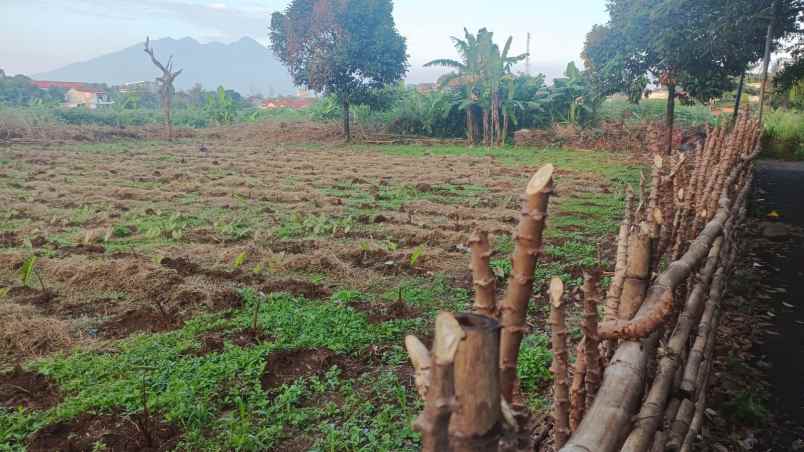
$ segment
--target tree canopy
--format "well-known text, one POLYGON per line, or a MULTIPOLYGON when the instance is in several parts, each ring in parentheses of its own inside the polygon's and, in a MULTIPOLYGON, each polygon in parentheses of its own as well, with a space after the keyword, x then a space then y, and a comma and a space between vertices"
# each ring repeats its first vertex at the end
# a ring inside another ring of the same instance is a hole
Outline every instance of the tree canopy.
POLYGON ((608 24, 595 26, 588 34, 582 56, 587 68, 593 71, 601 93, 626 92, 633 101, 638 101, 646 85, 651 78, 668 87, 668 126, 672 129, 672 114, 676 86, 682 87, 688 95, 701 101, 706 101, 733 87, 733 78, 743 73, 749 65, 762 57, 769 21, 774 20, 772 39, 773 45, 796 28, 796 17, 800 8, 801 0, 609 0, 607 5, 610 17, 608 24))
POLYGON ((23 75, 7 76, 4 71, 0 68, 0 104, 19 106, 26 106, 40 103, 49 104, 57 104, 64 101, 65 90, 58 88, 51 88, 46 91, 35 86, 30 78, 23 75))
POLYGON ((349 119, 349 104, 372 104, 376 98, 375 91, 401 80, 408 68, 406 40, 397 31, 392 14, 393 8, 391 0, 293 0, 284 12, 276 12, 271 16, 270 37, 274 53, 287 66, 295 84, 326 94, 333 95, 341 102, 344 112, 344 130, 347 140, 350 140, 349 119))
POLYGON ((620 92, 634 94, 641 91, 648 82, 647 75, 664 82, 674 82, 684 87, 688 94, 700 100, 707 100, 732 87, 731 77, 740 75, 748 66, 762 57, 768 20, 775 15, 777 23, 773 35, 774 43, 795 29, 796 14, 800 6, 798 0, 777 1, 775 13, 772 0, 608 0, 609 24, 596 26, 588 34, 582 56, 587 67, 595 71, 597 79, 607 93, 620 92))

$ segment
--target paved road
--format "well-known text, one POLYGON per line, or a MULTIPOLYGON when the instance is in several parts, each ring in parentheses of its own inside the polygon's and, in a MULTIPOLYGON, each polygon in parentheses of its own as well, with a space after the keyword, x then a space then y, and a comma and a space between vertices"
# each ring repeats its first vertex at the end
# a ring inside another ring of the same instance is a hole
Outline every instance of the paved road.
MULTIPOLYGON (((771 408, 776 412, 784 413, 794 423, 804 426, 804 238, 800 235, 792 234, 779 239, 785 242, 781 252, 768 252, 765 257, 770 271, 765 284, 781 290, 774 295, 774 306, 778 306, 774 329, 781 335, 768 337, 768 341, 760 349, 766 355, 771 365, 769 373, 772 390, 771 408)), ((761 161, 757 167, 755 183, 758 189, 755 198, 756 213, 763 215, 775 210, 780 214, 779 221, 785 224, 804 228, 804 162, 761 161)), ((791 444, 785 440, 781 444, 791 444)))

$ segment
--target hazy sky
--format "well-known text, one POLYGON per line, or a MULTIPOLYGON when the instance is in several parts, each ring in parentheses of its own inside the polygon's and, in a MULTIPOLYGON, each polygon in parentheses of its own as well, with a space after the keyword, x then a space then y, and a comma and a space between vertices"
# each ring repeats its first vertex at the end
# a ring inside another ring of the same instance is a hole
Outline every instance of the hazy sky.
MULTIPOLYGON (((267 26, 270 12, 286 8, 288 0, 0 0, 0 68, 11 74, 19 73, 34 74, 122 49, 143 40, 145 36, 180 38, 190 36, 203 42, 214 41, 230 42, 247 35, 267 44, 267 26)), ((484 26, 495 32, 501 41, 510 34, 514 36, 514 52, 524 52, 527 31, 532 33, 531 59, 536 72, 540 67, 559 66, 571 60, 577 60, 582 47, 585 34, 593 24, 606 22, 605 0, 396 0, 394 14, 400 32, 407 38, 413 79, 425 79, 429 75, 420 65, 434 58, 455 56, 448 36, 461 34, 464 26, 473 31, 484 26)))

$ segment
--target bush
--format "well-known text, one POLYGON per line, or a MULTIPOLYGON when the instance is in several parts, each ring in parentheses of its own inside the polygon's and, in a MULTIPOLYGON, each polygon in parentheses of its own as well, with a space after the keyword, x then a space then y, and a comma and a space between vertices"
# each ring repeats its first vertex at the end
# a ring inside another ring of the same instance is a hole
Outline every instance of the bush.
MULTIPOLYGON (((598 111, 599 119, 606 121, 615 121, 638 122, 663 120, 665 118, 666 100, 658 99, 644 99, 638 104, 632 104, 628 100, 619 98, 609 98, 603 102, 598 111)), ((711 112, 707 106, 698 104, 692 105, 685 105, 677 101, 675 108, 675 121, 681 126, 692 126, 702 124, 717 124, 717 117, 711 112)))
POLYGON ((775 110, 767 112, 764 119, 764 124, 763 147, 766 156, 774 158, 793 160, 804 160, 804 112, 794 111, 775 110))

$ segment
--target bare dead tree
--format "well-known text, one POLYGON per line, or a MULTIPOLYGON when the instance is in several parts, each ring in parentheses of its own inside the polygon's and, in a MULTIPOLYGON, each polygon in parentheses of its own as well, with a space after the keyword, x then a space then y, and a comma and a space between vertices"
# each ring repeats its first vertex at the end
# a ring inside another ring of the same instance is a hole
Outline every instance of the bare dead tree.
POLYGON ((172 100, 175 93, 175 89, 173 85, 174 80, 182 73, 183 69, 174 71, 173 64, 173 56, 171 55, 166 65, 164 65, 155 57, 153 48, 150 45, 150 38, 147 36, 144 50, 150 57, 154 65, 161 70, 163 75, 156 79, 159 84, 159 90, 161 105, 164 115, 164 122, 168 135, 168 140, 173 141, 174 135, 171 117, 172 100))

